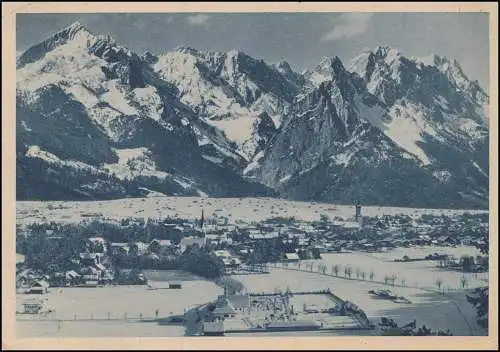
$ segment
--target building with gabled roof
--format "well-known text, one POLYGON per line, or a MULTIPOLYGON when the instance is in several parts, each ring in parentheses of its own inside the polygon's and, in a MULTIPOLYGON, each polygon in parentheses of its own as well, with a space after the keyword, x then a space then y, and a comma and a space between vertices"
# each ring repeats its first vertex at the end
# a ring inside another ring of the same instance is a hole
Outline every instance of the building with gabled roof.
POLYGON ((284 259, 289 262, 293 262, 301 260, 300 259, 299 255, 296 253, 285 253, 285 257, 284 259))
POLYGON ((88 240, 93 243, 104 245, 106 242, 106 241, 103 237, 97 236, 91 236, 93 237, 89 237, 88 240))
POLYGON ((216 307, 212 313, 212 315, 216 318, 221 319, 234 317, 236 315, 236 311, 228 300, 226 304, 222 306, 216 307))
POLYGON ((112 254, 116 255, 121 253, 124 254, 128 254, 130 250, 128 243, 118 243, 114 242, 116 243, 111 243, 111 250, 112 254))
POLYGON ((138 241, 133 244, 130 249, 136 251, 137 255, 142 255, 146 254, 149 248, 149 244, 143 243, 145 242, 138 241))
POLYGON ((185 237, 181 239, 180 244, 181 248, 181 252, 184 252, 187 248, 188 247, 196 244, 200 247, 204 247, 206 243, 206 239, 205 237, 201 237, 189 236, 190 237, 185 237))
POLYGON ((226 250, 216 250, 214 252, 217 257, 226 258, 230 259, 232 256, 230 252, 226 250))
POLYGON ((34 294, 44 294, 48 292, 49 284, 47 281, 43 280, 37 280, 31 284, 31 286, 28 292, 34 294))
POLYGON ((215 321, 213 322, 204 322, 203 325, 203 335, 206 336, 223 336, 224 334, 224 325, 223 321, 215 321))

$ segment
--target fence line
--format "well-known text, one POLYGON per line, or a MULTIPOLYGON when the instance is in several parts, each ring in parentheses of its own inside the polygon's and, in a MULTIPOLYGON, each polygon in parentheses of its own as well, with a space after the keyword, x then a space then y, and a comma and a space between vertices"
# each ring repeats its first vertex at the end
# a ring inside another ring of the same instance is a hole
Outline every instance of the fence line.
MULTIPOLYGON (((441 289, 432 289, 424 287, 419 287, 417 282, 415 286, 409 285, 400 285, 392 283, 388 283, 381 281, 366 280, 362 280, 358 278, 354 278, 338 276, 331 273, 327 273, 326 270, 324 272, 318 268, 317 271, 312 270, 313 268, 313 264, 309 264, 310 269, 308 270, 297 267, 288 267, 288 265, 283 265, 283 263, 270 263, 272 267, 279 269, 288 270, 292 270, 305 272, 309 272, 321 275, 329 276, 347 280, 362 281, 370 282, 379 284, 383 284, 389 286, 398 287, 402 287, 415 288, 423 291, 436 293, 440 293, 450 298, 452 298, 449 294, 451 290, 452 292, 460 289, 452 289, 448 288, 445 292, 445 288, 441 289)), ((451 300, 452 304, 454 305, 464 320, 471 334, 474 335, 474 332, 466 316, 462 310, 456 302, 452 299, 451 300)))
POLYGON ((448 292, 460 291, 460 287, 456 289, 448 287, 444 287, 440 289, 432 288, 424 286, 419 286, 417 281, 414 285, 408 284, 402 284, 392 283, 390 279, 388 282, 375 280, 366 279, 362 279, 357 277, 351 277, 344 275, 345 276, 340 275, 340 270, 338 276, 326 270, 324 272, 318 268, 315 270, 313 270, 314 265, 308 264, 303 265, 306 267, 297 267, 298 263, 292 266, 288 265, 284 265, 284 263, 276 262, 278 263, 269 263, 269 266, 273 268, 287 270, 292 270, 296 271, 313 273, 332 277, 346 280, 366 282, 370 282, 376 284, 380 284, 392 287, 407 288, 413 288, 429 292, 435 292, 444 294, 448 292))
POLYGON ((16 313, 16 320, 21 321, 52 321, 56 322, 59 321, 63 322, 65 321, 69 322, 74 321, 156 321, 163 318, 153 313, 146 314, 142 312, 128 312, 118 313, 102 312, 97 314, 93 312, 83 314, 72 314, 59 315, 56 313, 40 314, 16 313))

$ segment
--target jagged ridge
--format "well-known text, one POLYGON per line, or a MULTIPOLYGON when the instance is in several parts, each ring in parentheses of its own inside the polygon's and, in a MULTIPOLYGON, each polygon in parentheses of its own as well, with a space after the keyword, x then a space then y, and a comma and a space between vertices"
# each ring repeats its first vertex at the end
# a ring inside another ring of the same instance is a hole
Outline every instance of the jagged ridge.
POLYGON ((25 51, 18 59, 18 165, 23 188, 30 188, 34 180, 22 174, 23 164, 44 158, 52 160, 51 168, 73 170, 71 194, 87 193, 89 197, 118 197, 140 194, 144 188, 167 194, 253 195, 273 193, 264 184, 288 198, 343 202, 360 199, 372 204, 453 207, 482 207, 488 204, 488 96, 476 81, 469 81, 457 61, 435 55, 425 58, 407 58, 394 48, 384 46, 363 53, 352 60, 346 68, 338 57, 323 58, 318 66, 301 74, 294 72, 285 60, 271 65, 238 51, 224 53, 204 52, 186 46, 158 55, 147 52, 140 56, 116 43, 110 36, 94 35, 78 22, 25 51), (72 161, 84 163, 97 183, 108 178, 108 169, 129 174, 129 178, 118 175, 119 190, 102 191, 104 186, 89 187, 78 180, 81 171, 72 161), (52 131, 46 116, 60 125, 59 131, 52 131), (42 150, 36 153, 29 147, 37 145, 42 150))

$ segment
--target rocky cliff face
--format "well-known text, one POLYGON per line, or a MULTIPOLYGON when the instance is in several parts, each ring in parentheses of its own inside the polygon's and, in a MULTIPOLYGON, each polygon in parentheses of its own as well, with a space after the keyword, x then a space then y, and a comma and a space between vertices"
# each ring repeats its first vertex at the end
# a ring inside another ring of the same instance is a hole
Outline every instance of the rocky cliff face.
POLYGON ((156 73, 151 66, 151 57, 143 58, 118 45, 108 36, 96 36, 77 23, 26 51, 17 61, 17 135, 18 195, 19 199, 40 198, 76 198, 80 199, 107 198, 143 195, 158 193, 164 194, 229 196, 242 195, 273 195, 272 191, 259 184, 244 180, 236 170, 241 166, 234 163, 215 163, 204 158, 197 137, 198 130, 189 123, 197 118, 197 113, 179 99, 179 90, 156 73))
MULTIPOLYGON (((290 69, 283 74, 277 69, 251 57, 242 52, 232 51, 225 53, 202 52, 195 49, 180 47, 176 51, 160 55, 153 67, 160 77, 176 86, 180 92, 180 100, 196 112, 198 119, 222 132, 224 139, 233 143, 232 153, 236 153, 246 161, 250 161, 280 125, 283 114, 298 89, 296 79, 290 69)), ((221 142, 212 139, 208 142, 219 149, 221 142)), ((211 137, 204 134, 200 134, 200 141, 211 137)))
POLYGON ((339 202, 353 202, 361 198, 365 203, 440 207, 485 207, 488 199, 487 152, 488 139, 487 116, 483 113, 489 98, 475 83, 470 83, 455 63, 444 63, 444 58, 435 58, 434 65, 428 66, 420 60, 405 58, 393 48, 381 47, 372 52, 366 53, 354 59, 348 71, 337 58, 323 60, 319 66, 304 75, 306 81, 291 107, 287 122, 269 145, 259 167, 253 169, 254 176, 287 197, 295 199, 310 199, 339 202))
POLYGON ((237 51, 222 53, 206 52, 184 47, 158 55, 149 52, 139 55, 115 42, 109 35, 96 35, 76 23, 20 54, 17 64, 17 193, 19 199, 102 199, 153 194, 229 196, 280 196, 293 199, 311 199, 330 202, 352 202, 358 200, 368 204, 432 207, 486 207, 488 203, 488 97, 476 81, 469 80, 457 62, 435 55, 424 58, 406 58, 394 48, 380 47, 357 56, 346 67, 338 57, 325 58, 314 68, 298 75, 285 61, 269 64, 237 51))

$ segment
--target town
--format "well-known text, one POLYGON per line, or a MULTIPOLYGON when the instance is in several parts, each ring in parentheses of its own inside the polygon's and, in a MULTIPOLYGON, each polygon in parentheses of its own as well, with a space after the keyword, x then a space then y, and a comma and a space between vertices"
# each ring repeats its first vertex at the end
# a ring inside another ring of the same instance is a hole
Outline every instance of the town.
MULTIPOLYGON (((265 272, 268 265, 275 262, 296 263, 303 260, 318 259, 325 253, 347 253, 352 251, 374 253, 397 248, 410 248, 416 246, 454 246, 461 245, 488 246, 488 214, 474 214, 464 213, 452 216, 423 214, 418 220, 405 215, 362 216, 362 206, 358 203, 350 220, 321 214, 319 221, 303 221, 290 217, 275 217, 259 222, 236 221, 232 224, 228 218, 219 216, 215 213, 208 217, 201 208, 199 219, 193 220, 174 218, 126 218, 115 222, 93 217, 79 224, 35 223, 23 228, 18 227, 16 246, 16 253, 24 259, 17 264, 16 286, 18 293, 43 293, 50 287, 85 286, 97 286, 109 284, 147 284, 147 278, 143 275, 142 270, 186 270, 206 278, 214 278, 226 275, 259 272, 265 272)), ((469 272, 484 272, 488 270, 488 256, 454 258, 443 254, 430 252, 424 257, 412 258, 407 255, 393 259, 397 261, 434 260, 438 267, 469 272)), ((366 272, 357 272, 357 276, 369 276, 366 272)))
MULTIPOLYGON (((17 223, 16 250, 18 261, 16 265, 17 319, 21 325, 47 321, 56 337, 80 322, 90 321, 102 328, 111 322, 121 323, 119 331, 131 334, 140 332, 125 330, 137 325, 123 324, 132 321, 144 322, 144 333, 155 331, 156 336, 238 335, 294 331, 326 331, 331 334, 347 335, 352 334, 447 334, 448 325, 437 326, 433 332, 424 326, 413 329, 414 320, 424 321, 435 314, 419 303, 421 292, 436 292, 445 300, 454 295, 452 304, 471 305, 462 301, 465 290, 484 286, 488 271, 488 212, 459 211, 454 212, 401 209, 397 213, 382 209, 374 213, 373 208, 357 203, 340 212, 338 207, 318 205, 312 202, 299 205, 317 216, 313 219, 296 216, 282 204, 271 203, 271 210, 266 218, 231 217, 218 200, 193 198, 186 204, 194 216, 181 217, 177 213, 184 209, 178 206, 175 214, 145 215, 146 204, 140 200, 125 207, 136 206, 135 216, 111 217, 109 211, 114 207, 102 207, 102 212, 80 211, 81 221, 62 221, 67 214, 77 214, 68 203, 45 203, 46 210, 18 210, 23 215, 17 223), (395 315, 385 313, 403 306, 412 306, 414 314, 405 313, 399 328, 394 321, 395 315), (30 213, 54 219, 27 221, 30 213), (114 304, 117 296, 122 297, 118 305, 114 304), (73 302, 82 302, 77 308, 73 302)), ((455 328, 454 332, 470 328, 470 323, 455 328)), ((40 325, 36 325, 26 331, 36 331, 40 325)))

